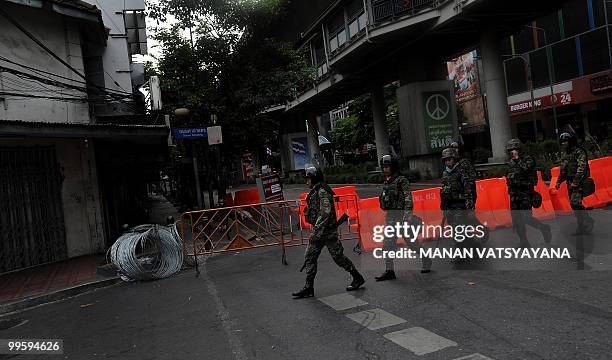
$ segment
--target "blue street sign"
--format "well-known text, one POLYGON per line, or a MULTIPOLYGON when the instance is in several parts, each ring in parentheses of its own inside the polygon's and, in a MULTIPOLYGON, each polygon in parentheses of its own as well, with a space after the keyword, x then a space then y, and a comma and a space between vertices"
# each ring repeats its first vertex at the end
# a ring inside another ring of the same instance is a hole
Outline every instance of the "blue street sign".
POLYGON ((205 138, 208 136, 207 132, 207 128, 174 128, 173 131, 174 138, 178 140, 184 139, 201 138, 205 138))

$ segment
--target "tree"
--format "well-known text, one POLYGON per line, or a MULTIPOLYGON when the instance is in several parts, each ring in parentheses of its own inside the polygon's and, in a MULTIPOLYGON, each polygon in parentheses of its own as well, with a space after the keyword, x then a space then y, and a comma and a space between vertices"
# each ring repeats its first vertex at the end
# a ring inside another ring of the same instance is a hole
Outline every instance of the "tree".
MULTIPOLYGON (((362 95, 354 100, 349 106, 348 115, 346 118, 337 120, 331 135, 332 142, 336 149, 344 151, 352 151, 369 143, 375 143, 375 139, 373 127, 373 117, 371 99, 370 95, 362 95)), ((397 152, 401 152, 401 139, 397 101, 396 94, 397 84, 391 84, 385 87, 386 115, 387 126, 390 139, 390 144, 393 145, 397 152)))
POLYGON ((171 29, 157 31, 156 38, 162 45, 163 52, 158 64, 157 71, 160 76, 165 102, 169 109, 184 106, 191 109, 191 123, 207 122, 211 114, 215 114, 224 128, 224 135, 233 147, 227 151, 236 152, 262 145, 278 134, 278 124, 263 112, 268 108, 292 100, 298 95, 298 90, 310 83, 313 70, 307 63, 303 53, 292 48, 290 44, 279 42, 267 36, 270 32, 269 27, 283 11, 278 1, 268 0, 251 1, 229 0, 198 1, 190 0, 163 0, 152 6, 150 14, 153 18, 161 20, 168 14, 177 18, 180 22, 171 29), (193 36, 193 43, 182 34, 188 28, 193 36))
MULTIPOLYGON (((312 81, 313 68, 307 65, 305 54, 288 44, 277 41, 269 36, 273 23, 282 13, 282 7, 277 0, 212 0, 206 1, 184 0, 160 0, 150 6, 150 16, 162 22, 169 14, 177 19, 179 23, 168 29, 156 29, 155 38, 161 43, 162 53, 153 72, 159 75, 166 113, 173 114, 174 108, 185 107, 191 111, 188 117, 172 120, 175 126, 210 126, 213 114, 218 120, 217 125, 221 125, 223 130, 222 156, 226 159, 237 158, 246 150, 253 151, 269 143, 278 143, 277 138, 280 126, 275 119, 266 114, 265 110, 275 105, 283 104, 297 96, 299 91, 312 81)), ((223 175, 215 174, 218 181, 219 193, 223 194, 223 175)))

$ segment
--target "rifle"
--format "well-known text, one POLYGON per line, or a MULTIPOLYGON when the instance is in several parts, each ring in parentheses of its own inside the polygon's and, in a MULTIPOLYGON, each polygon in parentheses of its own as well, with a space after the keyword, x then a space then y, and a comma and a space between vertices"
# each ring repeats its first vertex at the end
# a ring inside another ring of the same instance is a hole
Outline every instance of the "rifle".
MULTIPOLYGON (((333 226, 334 229, 336 229, 342 225, 344 223, 349 220, 349 217, 345 212, 336 222, 333 226)), ((301 268, 300 267, 300 271, 301 273, 304 269, 306 265, 306 258, 305 260, 301 268)))

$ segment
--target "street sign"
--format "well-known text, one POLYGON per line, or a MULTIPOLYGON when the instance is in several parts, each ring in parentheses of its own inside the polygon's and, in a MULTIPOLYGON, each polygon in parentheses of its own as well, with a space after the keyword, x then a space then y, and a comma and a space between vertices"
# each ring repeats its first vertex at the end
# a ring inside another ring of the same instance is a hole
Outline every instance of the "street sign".
POLYGON ((260 198, 260 201, 265 202, 276 201, 280 201, 284 200, 282 188, 282 183, 280 177, 277 173, 273 173, 268 175, 263 175, 256 180, 260 198))
POLYGON ((221 144, 222 142, 222 137, 221 126, 212 126, 207 128, 208 140, 209 145, 214 145, 221 144))
POLYGON ((173 131, 174 138, 178 140, 187 139, 199 138, 203 138, 208 137, 207 128, 174 128, 173 131))

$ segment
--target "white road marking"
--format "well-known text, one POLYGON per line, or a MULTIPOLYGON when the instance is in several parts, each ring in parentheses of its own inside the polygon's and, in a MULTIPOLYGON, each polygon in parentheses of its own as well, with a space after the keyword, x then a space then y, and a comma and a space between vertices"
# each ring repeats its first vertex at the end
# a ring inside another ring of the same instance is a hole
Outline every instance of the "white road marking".
POLYGON ((339 294, 321 298, 317 299, 319 300, 332 308, 337 311, 341 311, 361 306, 369 304, 367 302, 362 300, 351 295, 346 293, 341 293, 343 294, 339 294))
POLYGON ((407 321, 405 320, 385 311, 377 308, 373 309, 346 315, 347 317, 369 329, 370 330, 375 330, 379 329, 404 323, 407 321))
POLYGON ((476 353, 474 354, 468 355, 463 357, 454 359, 455 360, 495 360, 493 359, 478 353, 476 353))
POLYGON ((441 350, 445 348, 458 345, 457 343, 429 331, 420 327, 414 327, 386 334, 385 333, 384 337, 416 354, 420 356, 423 355, 441 350))

